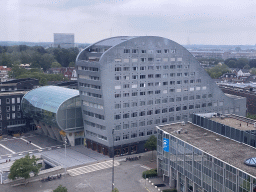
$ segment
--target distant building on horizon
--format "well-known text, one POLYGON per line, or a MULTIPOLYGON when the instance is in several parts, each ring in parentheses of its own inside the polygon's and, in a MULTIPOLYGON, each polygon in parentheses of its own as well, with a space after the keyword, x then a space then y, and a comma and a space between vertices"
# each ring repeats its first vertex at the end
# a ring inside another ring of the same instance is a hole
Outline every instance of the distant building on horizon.
POLYGON ((54 33, 54 47, 69 48, 73 48, 74 46, 74 33, 54 33))

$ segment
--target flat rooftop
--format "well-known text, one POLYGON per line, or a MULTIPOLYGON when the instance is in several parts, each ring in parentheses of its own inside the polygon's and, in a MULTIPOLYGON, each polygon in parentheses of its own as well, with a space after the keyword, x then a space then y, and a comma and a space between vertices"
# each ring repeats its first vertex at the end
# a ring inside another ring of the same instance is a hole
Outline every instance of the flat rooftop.
POLYGON ((213 156, 253 176, 256 177, 256 167, 246 166, 243 161, 252 157, 256 157, 256 148, 254 148, 249 146, 235 141, 207 130, 199 127, 189 122, 184 126, 180 123, 164 125, 162 126, 157 126, 162 130, 167 132, 171 135, 176 137, 213 156), (177 133, 178 130, 181 130, 180 134, 177 133))
POLYGON ((0 93, 0 96, 4 96, 13 95, 17 95, 21 94, 25 95, 28 91, 12 91, 8 92, 4 92, 0 93))
POLYGON ((252 122, 248 122, 248 124, 244 119, 244 121, 240 119, 235 119, 234 117, 230 116, 231 117, 226 117, 223 119, 220 117, 215 117, 209 118, 212 120, 219 123, 232 127, 236 129, 243 130, 243 131, 252 130, 256 130, 256 128, 254 128, 254 124, 252 122))

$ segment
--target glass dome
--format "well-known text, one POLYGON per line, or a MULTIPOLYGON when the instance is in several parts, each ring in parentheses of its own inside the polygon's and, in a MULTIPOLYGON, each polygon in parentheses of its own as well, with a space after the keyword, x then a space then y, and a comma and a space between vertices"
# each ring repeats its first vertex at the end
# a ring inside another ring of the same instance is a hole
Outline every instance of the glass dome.
POLYGON ((256 157, 252 157, 252 158, 247 159, 244 163, 249 166, 253 166, 256 167, 256 157))

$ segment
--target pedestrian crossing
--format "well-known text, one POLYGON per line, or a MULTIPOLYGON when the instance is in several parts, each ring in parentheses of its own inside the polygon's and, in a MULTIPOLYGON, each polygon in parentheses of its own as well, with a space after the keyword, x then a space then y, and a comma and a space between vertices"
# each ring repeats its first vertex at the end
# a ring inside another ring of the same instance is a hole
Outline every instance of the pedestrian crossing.
MULTIPOLYGON (((68 172, 70 176, 76 176, 92 172, 105 169, 110 168, 113 166, 113 160, 109 160, 111 161, 107 161, 94 164, 80 167, 68 170, 66 171, 68 172)), ((116 166, 120 165, 120 163, 116 161, 114 162, 114 166, 116 166)))

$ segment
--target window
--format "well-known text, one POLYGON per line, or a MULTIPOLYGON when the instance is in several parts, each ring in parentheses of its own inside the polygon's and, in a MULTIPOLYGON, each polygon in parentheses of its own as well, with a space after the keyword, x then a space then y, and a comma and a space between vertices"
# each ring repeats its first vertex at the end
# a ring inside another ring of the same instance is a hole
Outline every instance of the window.
POLYGON ((147 103, 147 105, 153 105, 153 100, 148 100, 147 103))
POLYGON ((137 88, 137 84, 132 84, 132 88, 137 88))
MULTIPOLYGON (((152 130, 148 130, 150 131, 147 131, 147 135, 152 135, 153 134, 152 130)), ((160 121, 160 119, 158 120, 160 121)), ((159 122, 159 123, 160 123, 161 122, 159 122)))
POLYGON ((146 75, 140 75, 140 79, 145 79, 146 77, 146 75))
POLYGON ((6 103, 9 104, 10 104, 10 99, 8 98, 6 98, 6 103))
POLYGON ((206 107, 206 103, 204 103, 203 102, 202 107, 206 107))
POLYGON ((123 107, 125 108, 129 107, 129 103, 123 103, 123 107))
POLYGON ((139 132, 139 136, 144 136, 144 132, 139 132))
POLYGON ((168 109, 167 111, 167 108, 163 108, 165 109, 162 109, 162 113, 167 113, 168 109))
POLYGON ((146 50, 141 50, 141 53, 146 53, 146 50))
POLYGON ((115 104, 115 109, 117 109, 121 108, 121 104, 115 104))
POLYGON ((132 96, 137 96, 138 94, 138 92, 132 92, 132 96))
POLYGON ((6 106, 6 112, 10 112, 10 106, 6 106))
POLYGON ((119 141, 120 140, 120 136, 115 136, 115 141, 119 141))
POLYGON ((168 65, 164 65, 163 68, 164 69, 166 70, 167 69, 168 71, 169 67, 168 65))
POLYGON ((185 71, 184 76, 188 76, 188 73, 186 72, 185 71))
POLYGON ((196 104, 195 107, 196 108, 200 108, 200 104, 196 104))
POLYGON ((166 99, 165 97, 163 100, 162 98, 162 103, 167 103, 168 101, 167 97, 166 99))
POLYGON ((176 89, 176 92, 181 92, 181 89, 176 89))
POLYGON ((124 49, 124 53, 130 53, 130 49, 124 49))
POLYGON ((148 112, 147 110, 147 115, 153 115, 153 110, 149 110, 148 112))
POLYGON ((155 82, 155 86, 160 86, 162 84, 159 82, 155 82))
POLYGON ((129 139, 129 134, 125 134, 124 136, 123 134, 123 139, 129 139))
POLYGON ((180 77, 182 76, 182 73, 177 73, 177 76, 180 77))
POLYGON ((156 89, 155 94, 160 94, 161 92, 161 90, 157 90, 156 89))
POLYGON ((177 84, 181 84, 181 81, 177 81, 177 84))
POLYGON ((155 102, 155 104, 160 104, 161 102, 161 100, 160 99, 156 99, 155 102))
POLYGON ((141 58, 141 62, 146 62, 146 58, 141 58))
POLYGON ((177 67, 174 65, 170 65, 170 69, 175 69, 177 67))
POLYGON ((164 87, 165 86, 168 85, 168 82, 163 82, 164 87))
POLYGON ((177 101, 181 101, 181 97, 177 97, 176 100, 177 101))
POLYGON ((202 98, 207 98, 207 96, 208 95, 204 94, 203 93, 202 98))
POLYGON ((170 85, 175 85, 175 81, 170 81, 170 85))
POLYGON ((126 119, 130 117, 129 113, 125 113, 124 115, 123 113, 123 118, 126 119))
POLYGON ((147 84, 149 85, 147 86, 153 86, 155 84, 152 82, 147 84))
POLYGON ((115 98, 120 98, 121 96, 121 94, 115 94, 115 98))
POLYGON ((223 106, 223 101, 220 101, 219 104, 219 106, 223 106))
POLYGON ((138 62, 138 59, 137 58, 133 58, 132 61, 133 63, 138 62))
POLYGON ((184 84, 188 84, 189 81, 188 80, 184 80, 184 84))
POLYGON ((132 53, 138 53, 138 50, 136 49, 132 49, 132 53))
POLYGON ((115 80, 121 80, 121 76, 115 76, 115 80))
POLYGON ((137 106, 137 102, 132 102, 132 107, 136 107, 137 106))
POLYGON ((187 106, 183 106, 183 110, 187 110, 187 106))
POLYGON ((212 98, 212 94, 210 94, 209 93, 208 98, 212 98))
POLYGON ((167 122, 167 118, 163 118, 162 121, 162 123, 166 123, 167 122))
POLYGON ((124 81, 125 80, 129 80, 129 76, 127 75, 125 76, 123 76, 124 81))
POLYGON ((193 91, 194 91, 194 87, 192 87, 188 90, 193 91))
POLYGON ((132 79, 138 79, 138 75, 132 75, 132 79))
POLYGON ((6 116, 7 120, 11 119, 10 118, 10 113, 7 113, 6 116))
POLYGON ((194 105, 189 105, 189 109, 194 109, 194 105))
POLYGON ((155 122, 155 124, 159 124, 160 123, 160 119, 156 119, 155 122))
POLYGON ((148 66, 148 70, 154 70, 154 66, 148 66))
POLYGON ((12 104, 15 104, 15 98, 12 98, 12 104))
POLYGON ((15 119, 15 113, 12 113, 12 119, 15 119))
POLYGON ((12 111, 15 111, 15 105, 12 105, 12 111))
POLYGON ((169 117, 169 121, 171 122, 174 121, 174 117, 169 117))
POLYGON ((175 89, 170 89, 170 92, 175 92, 175 89))
POLYGON ((137 133, 132 133, 131 136, 131 138, 133 138, 137 137, 137 133))
POLYGON ((190 83, 194 83, 194 80, 190 80, 190 83))
POLYGON ((116 120, 121 119, 121 115, 120 114, 118 115, 114 115, 114 120, 116 120))
POLYGON ((203 85, 202 90, 206 90, 206 86, 204 86, 203 85))
POLYGON ((123 71, 130 71, 130 67, 123 67, 123 71))
POLYGON ((184 96, 183 99, 183 101, 188 100, 188 96, 184 96))
POLYGON ((164 53, 169 53, 169 49, 164 49, 164 53))
POLYGON ((123 88, 129 88, 129 84, 125 84, 124 83, 123 88))
POLYGON ((156 109, 155 112, 155 114, 160 114, 160 109, 156 109))
POLYGON ((132 67, 133 71, 138 71, 138 67, 132 67))
POLYGON ((146 115, 145 111, 141 111, 139 114, 139 116, 145 116, 146 115))
POLYGON ((140 101, 140 106, 142 106, 146 105, 146 102, 144 101, 140 101))
POLYGON ((161 78, 161 74, 157 74, 156 73, 155 78, 161 78))
POLYGON ((145 126, 145 121, 141 121, 140 123, 139 121, 139 126, 145 126))
POLYGON ((131 117, 137 117, 137 112, 133 112, 132 114, 131 112, 131 117))
POLYGON ((154 58, 148 58, 149 63, 150 62, 153 62, 154 60, 154 58))
MULTIPOLYGON (((212 105, 211 101, 209 104, 208 102, 208 106, 212 106, 212 105)), ((232 110, 232 112, 233 112, 233 111, 232 110)))
POLYGON ((196 95, 196 99, 201 99, 201 96, 200 95, 196 95))
POLYGON ((189 100, 194 100, 194 96, 189 96, 189 100))
POLYGON ((161 70, 161 66, 156 66, 156 70, 161 70))
POLYGON ((128 129, 129 128, 129 124, 123 124, 123 129, 128 129))
POLYGON ((181 109, 181 107, 176 107, 176 111, 180 111, 181 109))
POLYGON ((140 83, 140 87, 145 87, 145 83, 140 83))
POLYGON ((152 125, 153 124, 153 120, 149 120, 148 122, 147 120, 147 125, 152 125))
POLYGON ((174 98, 169 98, 169 102, 174 102, 175 101, 174 98))
POLYGON ((154 78, 154 75, 152 74, 148 74, 148 78, 154 78))
POLYGON ((147 93, 148 95, 152 95, 153 93, 153 91, 148 91, 147 93))
POLYGON ((168 74, 163 74, 163 78, 168 78, 168 74))
POLYGON ((137 122, 133 122, 132 124, 131 122, 131 127, 133 128, 137 127, 137 122))
POLYGON ((121 130, 121 125, 116 125, 115 128, 115 130, 121 130))
POLYGON ((174 107, 170 107, 172 108, 169 108, 169 112, 173 112, 174 111, 174 107))
POLYGON ((170 77, 175 77, 175 73, 170 73, 170 77))
POLYGON ((145 66, 141 66, 140 69, 141 70, 146 70, 146 67, 145 66))
POLYGON ((182 65, 177 65, 177 69, 181 69, 182 67, 182 65))
POLYGON ((115 67, 115 71, 121 71, 121 67, 115 67))
POLYGON ((17 111, 20 111, 20 105, 17 105, 17 111))

